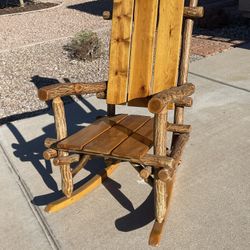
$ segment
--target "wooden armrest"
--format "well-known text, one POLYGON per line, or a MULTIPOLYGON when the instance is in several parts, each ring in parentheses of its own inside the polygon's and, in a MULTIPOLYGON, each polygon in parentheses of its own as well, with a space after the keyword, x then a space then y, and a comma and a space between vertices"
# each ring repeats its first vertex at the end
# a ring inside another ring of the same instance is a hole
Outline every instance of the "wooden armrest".
POLYGON ((187 83, 183 85, 178 87, 173 87, 169 89, 163 91, 153 96, 150 100, 148 104, 148 108, 150 112, 155 113, 160 113, 168 104, 169 103, 183 103, 181 104, 185 106, 185 104, 186 100, 189 104, 191 98, 186 98, 189 96, 193 94, 195 90, 195 86, 191 83, 187 83))
POLYGON ((85 94, 96 93, 105 91, 107 87, 107 83, 105 82, 101 82, 97 83, 60 83, 47 86, 43 87, 38 90, 38 95, 39 99, 43 101, 47 101, 55 98, 70 95, 76 95, 85 94))

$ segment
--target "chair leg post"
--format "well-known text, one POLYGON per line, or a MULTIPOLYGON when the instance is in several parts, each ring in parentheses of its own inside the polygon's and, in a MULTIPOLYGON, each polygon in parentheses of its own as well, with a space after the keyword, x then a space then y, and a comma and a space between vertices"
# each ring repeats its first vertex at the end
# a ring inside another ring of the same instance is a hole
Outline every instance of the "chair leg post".
MULTIPOLYGON (((155 114, 154 142, 154 151, 155 155, 164 156, 166 156, 167 132, 166 134, 167 114, 167 110, 165 110, 159 114, 155 114)), ((162 223, 165 217, 166 211, 166 196, 167 198, 166 191, 167 193, 166 187, 166 183, 160 180, 158 176, 159 169, 155 169, 154 172, 154 184, 155 206, 155 214, 157 222, 162 223)))
MULTIPOLYGON (((55 97, 57 98, 53 99, 52 106, 53 107, 55 123, 57 136, 57 140, 61 140, 67 137, 67 128, 65 114, 64 105, 62 99, 59 97, 55 97)), ((65 165, 61 165, 60 167, 62 184, 62 190, 64 194, 68 197, 70 197, 73 191, 73 179, 71 171, 70 166, 69 164, 65 165)), ((64 152, 60 150, 58 152, 58 156, 66 156, 69 154, 66 152, 64 152)))

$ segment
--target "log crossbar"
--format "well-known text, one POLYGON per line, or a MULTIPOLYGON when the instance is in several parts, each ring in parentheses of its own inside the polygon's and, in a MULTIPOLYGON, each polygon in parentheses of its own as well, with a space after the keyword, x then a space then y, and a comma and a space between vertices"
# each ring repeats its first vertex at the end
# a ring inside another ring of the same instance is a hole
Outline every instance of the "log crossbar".
POLYGON ((166 125, 167 131, 177 133, 190 133, 191 131, 191 125, 185 125, 179 124, 167 123, 167 127, 166 125))
MULTIPOLYGON (((102 157, 100 158, 114 159, 122 161, 129 161, 129 162, 138 164, 146 166, 151 166, 157 169, 158 168, 167 168, 171 167, 174 162, 174 160, 172 157, 155 155, 153 154, 147 154, 143 156, 139 159, 132 158, 118 157, 109 155, 97 154, 99 153, 84 152, 73 150, 74 151, 68 150, 70 152, 74 153, 72 158, 69 156, 56 158, 54 162, 57 166, 58 165, 65 163, 69 163, 72 159, 79 160, 79 157, 75 158, 75 156, 74 156, 76 153, 81 154, 85 154, 91 156, 102 157)), ((51 146, 56 148, 56 147, 55 143, 54 145, 51 146)))
POLYGON ((57 97, 61 97, 70 95, 74 95, 87 94, 96 93, 105 91, 107 87, 107 83, 105 82, 100 82, 98 83, 60 83, 47 86, 43 87, 44 88, 39 89, 38 94, 39 99, 43 101, 48 101, 53 99, 57 97))
POLYGON ((80 159, 80 155, 78 154, 71 154, 73 155, 65 156, 58 157, 53 160, 54 165, 57 166, 68 164, 73 164, 71 163, 78 162, 80 159))

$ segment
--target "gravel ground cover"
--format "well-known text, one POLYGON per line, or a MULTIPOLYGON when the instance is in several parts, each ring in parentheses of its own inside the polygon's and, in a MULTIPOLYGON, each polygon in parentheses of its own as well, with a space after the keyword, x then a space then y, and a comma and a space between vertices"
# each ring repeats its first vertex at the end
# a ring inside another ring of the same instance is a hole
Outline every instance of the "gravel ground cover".
POLYGON ((24 7, 14 6, 2 8, 0 8, 0 15, 4 15, 8 14, 24 12, 38 10, 40 10, 53 7, 57 5, 56 3, 52 3, 48 2, 45 3, 41 2, 25 2, 25 6, 24 7))
POLYGON ((23 46, 55 39, 71 36, 83 29, 88 29, 93 30, 110 26, 110 22, 102 19, 101 12, 109 7, 109 1, 105 0, 98 1, 82 0, 65 0, 62 5, 57 7, 57 8, 45 10, 40 12, 28 12, 24 14, 5 16, 1 16, 1 22, 0 51, 14 48, 18 48, 23 46), (98 12, 94 11, 98 6, 98 12))
POLYGON ((69 38, 59 40, 55 42, 50 42, 29 47, 22 48, 0 53, 0 109, 0 119, 6 117, 21 113, 35 111, 40 109, 44 109, 48 106, 45 103, 40 101, 37 97, 37 89, 48 84, 67 81, 74 82, 83 81, 87 82, 98 81, 107 79, 108 51, 109 29, 105 29, 97 33, 102 39, 105 49, 103 55, 98 59, 91 62, 86 62, 69 59, 66 53, 62 46, 69 42, 69 38))

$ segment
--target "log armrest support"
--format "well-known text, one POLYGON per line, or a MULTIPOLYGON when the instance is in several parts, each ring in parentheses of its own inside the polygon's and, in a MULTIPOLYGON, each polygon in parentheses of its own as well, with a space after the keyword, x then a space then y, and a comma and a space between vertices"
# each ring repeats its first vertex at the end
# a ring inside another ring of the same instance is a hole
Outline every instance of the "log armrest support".
POLYGON ((99 82, 97 83, 60 83, 47 86, 43 87, 38 90, 38 96, 40 100, 44 101, 48 101, 53 99, 57 97, 61 97, 71 95, 89 94, 93 93, 97 93, 105 91, 107 88, 107 82, 99 82))
POLYGON ((187 106, 189 107, 192 106, 192 100, 189 96, 193 94, 195 90, 195 86, 191 83, 187 83, 185 84, 177 87, 173 87, 156 94, 151 98, 148 104, 148 108, 151 113, 159 114, 169 103, 174 103, 178 105, 187 106))

